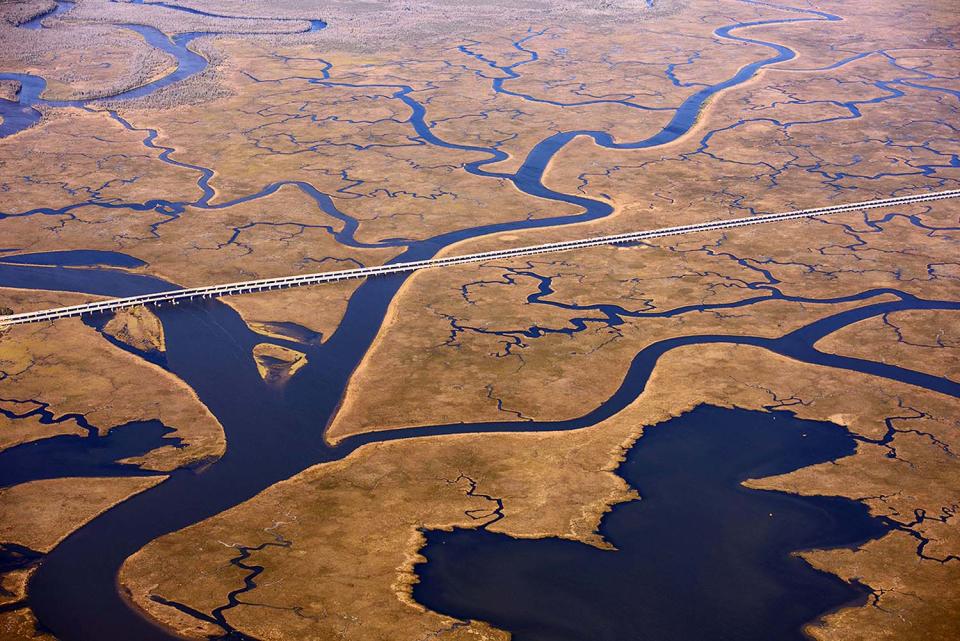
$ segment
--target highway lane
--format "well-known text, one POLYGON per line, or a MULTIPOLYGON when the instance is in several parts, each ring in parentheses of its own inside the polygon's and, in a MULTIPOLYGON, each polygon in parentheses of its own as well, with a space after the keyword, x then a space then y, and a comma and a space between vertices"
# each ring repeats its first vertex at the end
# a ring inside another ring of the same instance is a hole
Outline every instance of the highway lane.
POLYGON ((438 267, 541 254, 611 244, 621 244, 683 234, 712 231, 752 225, 921 203, 960 197, 959 189, 792 211, 626 233, 424 260, 390 263, 379 266, 246 281, 192 288, 178 289, 144 295, 116 298, 83 304, 9 315, 0 317, 0 326, 4 326, 52 320, 103 311, 122 309, 140 305, 156 305, 167 301, 174 304, 184 300, 225 296, 295 287, 438 267))

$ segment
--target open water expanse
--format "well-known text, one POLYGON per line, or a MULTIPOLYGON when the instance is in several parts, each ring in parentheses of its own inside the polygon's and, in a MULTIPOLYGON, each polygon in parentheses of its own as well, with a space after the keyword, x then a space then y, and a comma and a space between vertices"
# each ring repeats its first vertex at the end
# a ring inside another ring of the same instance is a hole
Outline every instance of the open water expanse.
MULTIPOLYGON (((628 639, 801 639, 800 626, 846 603, 864 599, 867 589, 815 571, 791 553, 807 548, 853 545, 884 533, 890 525, 869 517, 861 504, 838 498, 802 498, 747 490, 738 482, 749 477, 769 475, 851 454, 855 443, 850 434, 831 424, 798 421, 785 412, 761 413, 704 408, 648 430, 618 472, 644 497, 618 507, 604 519, 602 532, 618 548, 615 552, 559 540, 520 541, 479 529, 428 533, 427 563, 417 567, 423 581, 413 595, 428 607, 457 617, 484 619, 514 633, 517 640, 628 639)), ((168 349, 161 364, 192 387, 224 426, 228 449, 222 458, 198 470, 176 470, 166 481, 129 499, 77 530, 45 557, 29 584, 29 603, 42 623, 63 641, 172 641, 177 638, 137 614, 118 591, 116 576, 123 561, 154 539, 240 504, 273 484, 316 464, 339 459, 366 443, 449 434, 583 429, 623 409, 641 393, 659 357, 678 346, 728 343, 752 345, 807 362, 872 374, 960 397, 957 382, 890 365, 825 354, 812 347, 819 338, 864 319, 903 309, 960 309, 960 303, 926 300, 896 290, 866 291, 844 299, 809 300, 809 304, 830 305, 863 300, 863 307, 839 312, 780 338, 703 335, 656 342, 639 352, 619 390, 587 415, 568 421, 435 425, 352 437, 331 448, 322 438, 351 374, 370 346, 406 273, 366 280, 351 298, 343 322, 325 342, 287 344, 307 354, 308 364, 283 388, 264 385, 251 358, 252 347, 264 338, 252 332, 229 306, 214 300, 158 309, 168 349), (893 294, 894 300, 875 301, 882 294, 893 294)), ((736 23, 717 29, 717 38, 748 42, 770 50, 766 58, 743 67, 724 81, 692 92, 659 134, 637 141, 615 141, 609 134, 590 130, 558 132, 537 143, 515 174, 486 170, 507 155, 501 149, 459 145, 438 138, 410 86, 389 86, 392 97, 409 105, 411 127, 423 141, 440 148, 480 151, 486 158, 466 165, 466 172, 514 183, 525 194, 581 206, 583 213, 478 226, 420 241, 393 239, 377 244, 406 248, 394 261, 429 259, 447 245, 493 232, 557 226, 601 218, 613 212, 608 203, 564 192, 543 185, 544 169, 554 156, 578 135, 612 148, 654 147, 675 141, 692 127, 710 95, 749 80, 765 67, 795 57, 786 45, 746 38, 736 33, 749 25, 841 19, 818 11, 792 10, 782 20, 736 23)), ((174 434, 156 421, 119 427, 106 436, 59 436, 0 452, 0 485, 48 477, 122 476, 138 473, 117 460, 176 442, 174 434)), ((143 264, 133 257, 111 252, 57 251, 0 260, 0 285, 121 296, 160 291, 177 285, 123 270, 143 264)), ((92 197, 57 209, 0 212, 0 215, 63 215, 82 207, 153 209, 175 218, 187 206, 212 209, 273 194, 283 182, 225 205, 210 205, 212 170, 169 159, 170 149, 155 146, 156 131, 144 130, 144 146, 165 151, 160 159, 199 171, 196 202, 177 202, 160 197, 141 203, 105 203, 92 197)), ((137 98, 201 71, 207 62, 186 45, 202 34, 184 34, 172 39, 148 27, 131 27, 152 44, 176 56, 180 67, 164 79, 113 97, 137 98)), ((0 137, 33 125, 39 117, 35 105, 98 108, 95 101, 52 103, 39 99, 43 78, 8 72, 0 76, 25 82, 20 102, 3 106, 0 137)), ((351 246, 369 246, 353 238, 358 222, 339 210, 329 196, 304 183, 292 182, 316 201, 319 208, 345 222, 339 241, 351 246)), ((508 75, 537 55, 524 47, 524 38, 514 44, 529 60, 508 65, 483 60, 508 75)), ((310 82, 321 86, 365 86, 332 81, 329 66, 310 82)), ((775 291, 728 306, 746 306, 776 297, 775 291)), ((221 619, 225 639, 245 639, 221 619)))

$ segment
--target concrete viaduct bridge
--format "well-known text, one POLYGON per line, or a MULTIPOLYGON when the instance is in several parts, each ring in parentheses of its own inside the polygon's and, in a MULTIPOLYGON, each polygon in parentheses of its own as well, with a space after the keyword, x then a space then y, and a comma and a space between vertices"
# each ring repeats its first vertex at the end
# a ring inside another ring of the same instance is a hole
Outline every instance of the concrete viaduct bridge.
POLYGON ((380 266, 255 280, 184 289, 179 289, 144 295, 111 299, 83 304, 16 314, 0 317, 0 327, 72 317, 90 313, 127 308, 142 305, 158 305, 165 302, 175 303, 201 298, 208 298, 288 288, 432 268, 541 254, 609 244, 621 244, 677 235, 718 230, 797 219, 914 204, 960 197, 959 189, 793 211, 604 236, 425 260, 394 263, 380 266))

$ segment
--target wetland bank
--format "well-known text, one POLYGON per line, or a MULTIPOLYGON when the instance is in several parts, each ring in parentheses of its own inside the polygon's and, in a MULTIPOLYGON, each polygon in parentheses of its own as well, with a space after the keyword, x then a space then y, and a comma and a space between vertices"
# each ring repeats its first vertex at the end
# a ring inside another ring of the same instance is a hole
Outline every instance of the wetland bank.
MULTIPOLYGON (((651 628, 662 637, 691 636, 691 625, 757 636, 761 626, 790 637, 857 638, 869 632, 950 639, 955 530, 957 383, 950 368, 957 303, 956 206, 946 203, 828 221, 814 220, 621 248, 601 248, 304 290, 266 293, 13 330, 0 337, 4 425, 23 435, 4 450, 4 516, 54 513, 53 481, 91 489, 90 509, 69 518, 71 532, 42 536, 46 524, 7 533, 2 631, 17 640, 43 629, 59 639, 288 638, 621 638, 651 628), (164 393, 112 394, 101 385, 147 379, 164 393), (130 475, 112 496, 92 490, 130 475), (643 607, 621 600, 637 584, 643 607), (629 607, 637 618, 609 616, 629 607)), ((26 87, 4 113, 0 276, 4 307, 26 308, 189 285, 417 259, 509 244, 589 235, 942 188, 957 180, 956 137, 949 126, 951 27, 938 3, 915 3, 929 21, 901 22, 901 8, 880 12, 865 2, 810 8, 736 0, 722 5, 637 3, 626 23, 620 7, 479 4, 474 10, 491 21, 484 33, 439 5, 383 9, 364 24, 384 24, 382 47, 366 48, 356 2, 331 2, 320 17, 295 2, 237 8, 228 2, 108 3, 85 0, 36 22, 39 39, 106 28, 144 63, 138 71, 116 65, 116 89, 103 101, 84 93, 100 67, 78 67, 74 95, 60 59, 27 70, 13 57, 3 63, 26 87), (175 70, 156 76, 152 50, 174 58, 175 70)), ((32 29, 3 25, 5 40, 32 29)))
POLYGON ((646 430, 616 472, 641 494, 640 500, 618 505, 603 518, 598 531, 612 550, 559 539, 521 540, 487 532, 485 527, 428 532, 422 554, 426 561, 415 568, 421 581, 413 588, 414 599, 432 609, 462 619, 480 619, 511 633, 513 639, 713 639, 734 636, 740 639, 805 639, 802 626, 841 606, 865 603, 871 590, 814 569, 793 553, 811 548, 856 546, 886 533, 891 525, 869 516, 866 506, 838 497, 800 497, 741 487, 747 478, 775 475, 854 453, 855 441, 838 426, 799 420, 784 412, 768 414, 701 406, 691 412, 646 430))

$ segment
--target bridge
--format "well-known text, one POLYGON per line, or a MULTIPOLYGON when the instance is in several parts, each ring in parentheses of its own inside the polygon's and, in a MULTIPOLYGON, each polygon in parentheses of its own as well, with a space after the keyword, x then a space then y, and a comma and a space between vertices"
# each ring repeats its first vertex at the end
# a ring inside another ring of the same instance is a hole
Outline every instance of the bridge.
POLYGON ((603 245, 631 243, 669 236, 720 230, 753 225, 921 203, 960 197, 959 189, 785 212, 618 234, 424 260, 392 263, 379 266, 246 281, 192 288, 177 289, 150 294, 110 299, 83 304, 9 315, 0 317, 0 327, 80 316, 84 314, 128 308, 143 305, 157 305, 167 302, 174 304, 199 298, 208 298, 274 290, 412 271, 423 269, 535 255, 603 245))

